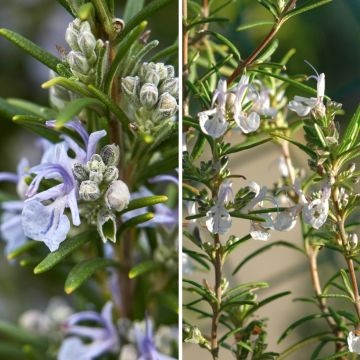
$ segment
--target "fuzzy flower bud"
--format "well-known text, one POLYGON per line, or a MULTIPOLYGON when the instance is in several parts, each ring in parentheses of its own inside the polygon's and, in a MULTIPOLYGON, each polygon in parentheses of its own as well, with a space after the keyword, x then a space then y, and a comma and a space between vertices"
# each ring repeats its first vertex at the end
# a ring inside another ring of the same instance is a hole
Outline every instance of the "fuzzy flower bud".
POLYGON ((81 183, 79 191, 79 195, 82 200, 87 201, 94 201, 98 200, 101 194, 100 195, 100 190, 97 183, 94 183, 96 182, 90 180, 86 180, 81 183))
POLYGON ((103 176, 103 180, 108 183, 110 183, 116 180, 118 180, 117 179, 119 175, 119 171, 117 167, 113 166, 109 166, 105 171, 103 176))
POLYGON ((87 180, 89 177, 89 172, 86 166, 80 163, 75 163, 72 168, 72 171, 75 178, 80 182, 87 180))
POLYGON ((171 95, 168 93, 163 93, 160 97, 159 102, 153 116, 154 116, 154 120, 157 121, 172 117, 176 112, 177 110, 177 102, 175 98, 171 95))
POLYGON ((117 226, 116 222, 116 218, 115 216, 110 210, 106 209, 102 209, 98 212, 97 217, 97 229, 100 236, 103 242, 105 243, 109 240, 115 243, 116 241, 117 226))
POLYGON ((176 98, 178 97, 179 88, 178 79, 176 78, 171 78, 163 81, 159 89, 161 94, 166 92, 176 98))
POLYGON ((102 148, 100 154, 101 157, 104 163, 108 166, 114 166, 118 165, 120 156, 120 150, 119 146, 115 144, 110 144, 112 145, 107 145, 102 148))
POLYGON ((175 69, 172 65, 169 65, 165 66, 165 67, 167 71, 167 78, 174 78, 175 76, 175 69))
POLYGON ((87 165, 90 171, 103 173, 105 171, 106 167, 106 166, 103 161, 102 157, 98 154, 94 154, 91 158, 87 165))
POLYGON ((151 108, 157 103, 158 99, 158 88, 153 84, 149 83, 145 83, 142 87, 140 91, 140 101, 143 106, 150 109, 151 108))
POLYGON ((100 184, 103 180, 103 176, 102 172, 94 171, 90 171, 89 176, 89 180, 90 180, 98 184, 100 184))
POLYGON ((122 79, 121 86, 124 93, 135 103, 139 101, 137 93, 140 85, 140 78, 137 76, 133 77, 129 76, 127 77, 122 79))
POLYGON ((75 51, 79 51, 78 40, 80 23, 81 23, 80 19, 75 19, 74 21, 70 23, 66 30, 65 37, 66 42, 67 42, 71 49, 75 51))
POLYGON ((160 80, 160 78, 157 72, 153 70, 148 70, 144 78, 144 82, 147 83, 151 83, 155 85, 156 87, 159 84, 160 80))
POLYGON ((108 207, 109 208, 116 211, 121 211, 127 207, 129 203, 130 199, 130 193, 128 187, 124 182, 120 180, 115 180, 117 181, 112 182, 105 194, 105 202, 108 207))
POLYGON ((357 234, 353 233, 349 236, 349 244, 351 249, 356 249, 357 245, 358 245, 358 238, 357 234))
POLYGON ((96 61, 96 55, 95 50, 97 43, 96 39, 92 33, 88 31, 85 31, 80 33, 78 41, 79 47, 84 56, 85 56, 90 63, 95 63, 96 61))
POLYGON ((73 51, 71 51, 67 56, 67 60, 71 69, 76 73, 85 74, 90 70, 89 65, 86 58, 82 54, 81 52, 73 51))

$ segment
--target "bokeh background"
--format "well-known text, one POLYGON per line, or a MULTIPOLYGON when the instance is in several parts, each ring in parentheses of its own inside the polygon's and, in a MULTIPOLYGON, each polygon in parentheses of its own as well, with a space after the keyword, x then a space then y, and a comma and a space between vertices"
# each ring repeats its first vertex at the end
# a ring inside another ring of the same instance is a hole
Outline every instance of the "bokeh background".
MULTIPOLYGON (((303 61, 308 60, 318 71, 326 73, 326 93, 334 100, 343 104, 345 115, 339 118, 339 126, 345 125, 355 110, 360 101, 360 0, 335 0, 330 4, 291 19, 281 30, 278 37, 280 43, 274 59, 279 59, 291 48, 296 48, 296 53, 287 66, 289 74, 312 74, 312 70, 303 61)), ((280 352, 308 335, 325 329, 324 322, 320 320, 309 322, 296 330, 283 342, 277 345, 277 340, 288 325, 306 314, 312 314, 318 312, 314 306, 292 301, 296 297, 311 296, 312 292, 307 262, 301 254, 285 248, 275 247, 246 264, 235 278, 231 278, 232 269, 248 254, 263 246, 263 242, 249 241, 230 256, 225 268, 225 272, 232 286, 241 283, 253 281, 267 281, 270 285, 269 289, 259 291, 260 299, 289 289, 293 293, 266 306, 258 313, 262 317, 269 318, 268 329, 268 350, 280 352)), ((254 0, 247 1, 236 1, 219 15, 231 18, 231 22, 224 23, 223 27, 219 26, 215 29, 230 38, 240 49, 243 59, 250 53, 269 31, 268 27, 260 27, 236 33, 237 26, 260 20, 272 20, 266 11, 254 0)), ((253 180, 263 185, 272 186, 278 179, 280 175, 276 164, 280 154, 275 145, 269 144, 230 157, 230 166, 233 173, 245 175, 249 181, 253 180)), ((323 250, 319 257, 320 274, 323 284, 343 264, 341 259, 335 256, 333 252, 323 250)), ((287 240, 301 246, 300 229, 298 225, 289 233, 272 232, 271 241, 287 240)), ((184 359, 210 359, 208 352, 193 345, 184 345, 184 359)), ((309 360, 314 347, 310 344, 287 358, 290 360, 309 360)), ((248 233, 248 222, 235 219, 231 232, 241 237, 248 233)), ((301 153, 292 147, 291 149, 296 166, 307 169, 306 160, 301 153)), ((244 140, 237 133, 227 140, 237 144, 244 140)), ((226 350, 221 350, 221 360, 233 359, 226 350)), ((201 282, 203 278, 213 279, 212 275, 196 274, 196 280, 201 282)), ((243 185, 243 180, 234 181, 233 187, 235 192, 243 185)), ((198 325, 203 329, 208 322, 199 321, 198 325)), ((217 0, 213 2, 215 8, 224 1, 217 0)), ((195 313, 185 312, 185 316, 191 316, 195 313)), ((184 294, 184 303, 189 299, 184 294)), ((338 302, 337 306, 342 306, 343 302, 338 302)), ((315 81, 309 84, 315 87, 315 81)), ((210 333, 209 329, 203 333, 210 333)))
MULTIPOLYGON (((56 49, 56 44, 67 48, 64 36, 67 25, 72 20, 70 16, 55 0, 0 0, 0 27, 8 28, 19 33, 53 53, 59 56, 56 49)), ((16 321, 19 315, 26 310, 34 308, 44 310, 50 297, 66 295, 52 276, 32 276, 32 267, 23 268, 9 264, 3 255, 3 243, 0 236, 0 319, 16 321)), ((40 88, 41 84, 48 79, 48 69, 31 58, 12 44, 0 37, 0 98, 20 98, 46 105, 48 104, 48 92, 40 88)), ((33 165, 39 160, 40 152, 34 144, 36 137, 18 126, 0 117, 0 171, 15 171, 19 158, 26 156, 33 165)), ((164 48, 172 44, 176 41, 178 33, 178 5, 176 0, 171 4, 157 13, 149 22, 148 28, 152 30, 151 39, 158 39, 160 43, 158 49, 164 48)), ((117 16, 121 18, 126 0, 117 0, 117 16)), ((14 191, 13 187, 5 184, 0 184, 0 190, 14 191)))

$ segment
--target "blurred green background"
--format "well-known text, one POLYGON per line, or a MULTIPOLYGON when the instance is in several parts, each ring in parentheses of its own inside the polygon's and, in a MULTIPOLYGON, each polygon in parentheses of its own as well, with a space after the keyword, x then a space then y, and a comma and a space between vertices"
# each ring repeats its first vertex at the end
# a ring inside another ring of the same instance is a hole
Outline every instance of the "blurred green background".
MULTIPOLYGON (((67 25, 72 20, 69 14, 54 0, 0 0, 0 27, 8 28, 25 36, 49 51, 59 56, 56 49, 56 45, 67 47, 64 37, 67 25)), ((3 255, 3 244, 0 240, 0 319, 10 319, 15 320, 22 311, 32 308, 45 309, 48 297, 55 295, 64 295, 62 288, 52 276, 32 276, 30 267, 23 269, 18 266, 11 266, 3 255)), ((0 37, 0 97, 7 98, 12 97, 21 98, 41 104, 48 105, 48 92, 40 88, 41 84, 48 79, 48 69, 31 58, 12 44, 0 37)), ((18 160, 24 156, 28 158, 32 164, 39 160, 40 152, 34 144, 36 137, 12 123, 0 118, 0 150, 2 155, 0 162, 0 171, 15 171, 18 160)), ((173 3, 160 11, 149 21, 148 29, 152 29, 151 38, 160 40, 159 49, 169 46, 176 41, 178 34, 178 1, 173 0, 173 3)), ((126 0, 117 0, 117 16, 121 18, 126 0)), ((8 189, 14 191, 14 187, 6 184, 0 184, 0 190, 8 189)), ((177 62, 177 58, 175 55, 173 60, 177 62)))

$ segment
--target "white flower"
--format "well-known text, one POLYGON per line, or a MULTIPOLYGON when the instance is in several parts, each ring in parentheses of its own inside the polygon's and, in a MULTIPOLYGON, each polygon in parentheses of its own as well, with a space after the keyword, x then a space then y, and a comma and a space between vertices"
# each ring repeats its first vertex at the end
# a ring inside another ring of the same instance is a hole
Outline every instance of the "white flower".
POLYGON ((324 106, 323 101, 325 94, 325 76, 324 72, 319 75, 315 69, 309 64, 315 71, 316 75, 311 76, 308 78, 314 78, 317 82, 317 96, 315 99, 314 97, 308 98, 299 96, 295 96, 293 100, 289 102, 288 108, 293 111, 297 113, 298 116, 302 117, 307 116, 312 110, 319 109, 322 113, 324 110, 324 106))
POLYGON ((328 216, 329 208, 329 200, 331 193, 331 189, 328 184, 322 189, 321 193, 321 197, 308 202, 305 196, 300 188, 299 182, 295 182, 295 190, 299 197, 299 202, 302 209, 302 213, 304 222, 309 224, 315 229, 319 229, 326 221, 328 216))
MULTIPOLYGON (((261 222, 251 221, 250 228, 250 235, 255 240, 266 241, 270 239, 270 235, 269 230, 286 231, 290 231, 296 224, 297 208, 292 207, 287 210, 258 215, 265 220, 261 222)), ((242 210, 250 211, 257 207, 262 208, 262 202, 266 200, 272 203, 276 207, 280 206, 278 203, 273 197, 267 196, 267 187, 261 187, 255 182, 251 182, 248 186, 255 194, 255 196, 242 210)))
POLYGON ((233 199, 232 184, 231 180, 226 180, 220 185, 219 189, 216 204, 210 208, 206 215, 206 225, 209 231, 214 234, 224 234, 228 232, 231 227, 232 221, 231 217, 228 211, 225 206, 227 204, 233 199))
POLYGON ((228 124, 226 120, 226 108, 227 88, 227 84, 225 80, 219 80, 217 88, 213 96, 212 101, 212 108, 209 110, 201 112, 198 114, 201 130, 206 134, 214 138, 218 138, 222 136, 226 131, 228 127, 228 124))
POLYGON ((236 97, 233 109, 234 120, 244 134, 250 133, 255 131, 259 128, 260 122, 260 116, 257 112, 253 111, 248 113, 243 111, 242 104, 249 86, 249 78, 247 75, 243 75, 240 80, 237 86, 236 91, 236 97))
POLYGON ((352 353, 355 353, 360 354, 360 337, 355 334, 355 333, 351 331, 348 336, 347 339, 349 351, 352 353))

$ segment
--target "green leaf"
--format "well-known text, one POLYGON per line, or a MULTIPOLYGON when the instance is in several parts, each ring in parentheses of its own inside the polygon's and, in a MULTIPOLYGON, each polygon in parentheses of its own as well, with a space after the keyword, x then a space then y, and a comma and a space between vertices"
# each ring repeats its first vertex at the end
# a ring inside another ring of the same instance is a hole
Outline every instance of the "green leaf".
POLYGON ((94 239, 96 236, 93 231, 88 231, 71 238, 66 239, 60 246, 58 250, 47 255, 47 257, 40 262, 34 269, 34 273, 37 274, 43 273, 50 270, 56 265, 63 260, 77 249, 92 239, 94 239))
POLYGON ((24 344, 32 344, 36 346, 42 347, 46 344, 46 340, 36 335, 36 336, 32 334, 26 330, 20 327, 5 321, 0 320, 0 333, 1 337, 4 337, 10 340, 24 344))
POLYGON ((92 93, 94 95, 103 103, 108 107, 109 111, 111 111, 121 123, 123 126, 124 131, 125 131, 130 134, 131 134, 129 127, 130 121, 124 111, 107 95, 100 90, 91 85, 87 86, 92 93))
POLYGON ((294 16, 298 15, 311 10, 318 7, 322 6, 331 2, 333 1, 331 0, 320 0, 320 1, 307 5, 298 7, 293 10, 289 11, 283 19, 286 21, 293 17, 294 16))
POLYGON ((75 18, 76 16, 76 14, 74 14, 69 5, 67 1, 68 0, 56 0, 71 16, 75 18))
MULTIPOLYGON (((124 29, 120 34, 116 40, 117 43, 121 42, 129 32, 137 26, 143 21, 149 19, 155 13, 164 7, 173 2, 175 1, 173 0, 153 0, 132 18, 126 25, 124 29)), ((135 1, 130 0, 134 3, 135 1)))
POLYGON ((258 222, 266 222, 266 218, 265 220, 264 218, 249 214, 245 214, 238 211, 234 211, 229 213, 232 217, 240 218, 258 222))
POLYGON ((48 120, 55 118, 57 112, 53 109, 33 103, 32 102, 21 99, 14 98, 10 98, 6 100, 8 103, 17 107, 25 111, 42 118, 48 120))
POLYGON ((109 71, 106 77, 104 88, 105 93, 109 93, 113 81, 119 69, 120 64, 126 54, 135 41, 137 40, 148 24, 147 21, 144 21, 141 23, 128 34, 120 44, 117 49, 115 57, 111 64, 109 71))
POLYGON ((320 358, 317 360, 328 360, 339 359, 345 356, 350 354, 350 352, 346 350, 344 351, 342 351, 332 355, 320 358))
POLYGON ((271 243, 270 243, 260 248, 244 258, 237 266, 233 272, 233 275, 237 273, 245 264, 258 255, 270 249, 275 246, 282 246, 299 251, 299 252, 304 253, 302 249, 295 245, 286 241, 280 241, 282 240, 271 243))
POLYGON ((54 130, 45 126, 45 121, 41 118, 35 116, 29 115, 17 115, 13 117, 14 124, 15 123, 46 139, 52 142, 59 142, 59 134, 54 130))
POLYGON ((141 11, 144 6, 145 2, 145 0, 136 0, 138 1, 131 0, 127 0, 123 15, 123 20, 124 18, 125 23, 127 23, 141 11))
POLYGON ((21 255, 38 246, 42 243, 38 241, 29 240, 31 241, 28 241, 24 244, 11 251, 11 252, 7 254, 7 259, 9 260, 13 260, 21 255))
POLYGON ((351 301, 349 302, 353 302, 352 298, 346 295, 342 294, 323 294, 319 295, 320 298, 324 298, 339 299, 345 299, 351 301))
POLYGON ((60 59, 43 49, 29 40, 18 34, 8 29, 2 28, 0 31, 0 35, 4 37, 28 53, 33 57, 45 65, 49 68, 57 72, 57 65, 62 63, 60 59))
POLYGON ((315 152, 305 145, 296 141, 291 138, 281 134, 277 133, 273 133, 271 134, 274 138, 278 137, 291 143, 296 146, 303 151, 313 159, 315 159, 317 158, 317 154, 315 152))
POLYGON ((354 146, 359 135, 360 129, 360 106, 359 104, 355 113, 349 123, 347 127, 341 142, 338 148, 337 149, 337 153, 340 154, 346 151, 351 149, 352 146, 354 146))
POLYGON ((329 334, 328 332, 323 332, 315 334, 314 334, 307 337, 294 344, 281 353, 277 360, 283 360, 287 359, 289 355, 305 346, 309 345, 310 344, 321 340, 325 336, 329 334))
POLYGON ((15 115, 20 115, 18 114, 27 115, 32 115, 30 114, 32 113, 27 110, 22 109, 10 103, 6 100, 2 98, 0 98, 0 116, 6 119, 11 121, 15 115))
POLYGON ((268 287, 268 283, 264 282, 249 282, 251 283, 247 283, 239 285, 225 292, 223 296, 227 296, 225 297, 232 296, 232 295, 240 290, 247 289, 256 290, 254 289, 266 288, 268 287))
POLYGON ((326 314, 310 314, 312 315, 308 315, 294 322, 290 325, 288 327, 282 334, 279 339, 278 342, 279 343, 287 337, 294 329, 303 324, 311 320, 318 319, 328 316, 330 316, 326 314))
POLYGON ((196 251, 191 250, 186 248, 183 248, 183 253, 187 254, 190 257, 204 267, 205 269, 210 270, 210 267, 206 261, 210 261, 210 259, 205 255, 196 251))
POLYGON ((201 158, 200 157, 204 151, 206 143, 206 138, 200 132, 197 137, 197 139, 192 150, 191 157, 195 160, 199 158, 201 158))
POLYGON ((86 260, 78 264, 74 267, 72 269, 68 275, 65 284, 65 293, 70 294, 76 290, 90 277, 96 272, 101 269, 109 267, 118 267, 119 263, 111 259, 96 258, 94 259, 86 260))
POLYGON ((121 234, 126 230, 130 228, 136 227, 138 225, 144 223, 153 219, 154 218, 154 214, 150 212, 147 212, 147 213, 136 216, 128 220, 121 225, 119 233, 121 234))
POLYGON ((237 61, 241 61, 241 57, 240 53, 235 45, 228 39, 224 36, 219 33, 211 31, 205 31, 205 33, 210 34, 218 40, 229 48, 230 52, 234 54, 237 61))
POLYGON ((270 138, 261 139, 255 138, 256 139, 250 138, 249 139, 242 143, 231 147, 224 153, 224 155, 228 155, 234 153, 235 153, 249 149, 263 144, 273 140, 270 138))
POLYGON ((274 22, 270 21, 259 21, 257 22, 250 23, 243 25, 242 25, 236 28, 236 31, 242 31, 254 28, 260 26, 265 26, 274 25, 274 22))
POLYGON ((347 273, 344 269, 340 269, 340 273, 344 284, 348 294, 351 298, 355 300, 355 297, 352 285, 351 284, 350 280, 347 273))
POLYGON ((155 205, 160 203, 164 203, 168 201, 168 197, 164 195, 156 195, 152 196, 131 200, 127 208, 122 211, 119 213, 120 215, 129 211, 130 211, 141 208, 155 205))
POLYGON ((116 33, 114 28, 112 24, 112 19, 113 17, 107 5, 106 1, 102 0, 91 0, 93 4, 99 19, 104 29, 111 39, 115 36, 116 36, 116 33))
POLYGON ((179 47, 178 43, 176 43, 164 49, 157 52, 150 60, 152 62, 157 62, 164 59, 168 58, 174 55, 178 54, 179 47))
POLYGON ((92 98, 83 98, 79 99, 76 99, 66 104, 61 110, 56 118, 55 127, 59 129, 69 121, 73 119, 77 115, 84 109, 88 107, 99 107, 105 110, 104 104, 100 101, 96 99, 92 98))
POLYGON ((135 266, 130 270, 128 275, 130 279, 133 279, 141 275, 158 270, 161 268, 161 264, 158 262, 151 260, 146 261, 142 262, 135 266))
POLYGON ((58 85, 62 86, 67 89, 69 90, 87 97, 91 96, 92 94, 84 85, 79 82, 69 79, 65 77, 55 77, 42 84, 41 88, 45 89, 49 89, 51 87, 58 85))

